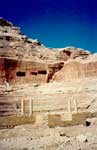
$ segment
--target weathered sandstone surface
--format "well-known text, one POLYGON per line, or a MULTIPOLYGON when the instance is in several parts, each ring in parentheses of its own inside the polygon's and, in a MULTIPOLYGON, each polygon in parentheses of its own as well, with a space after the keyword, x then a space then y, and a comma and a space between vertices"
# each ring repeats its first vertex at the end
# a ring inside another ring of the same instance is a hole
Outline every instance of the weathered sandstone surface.
MULTIPOLYGON (((91 112, 95 110, 95 112, 97 111, 96 107, 97 87, 96 83, 97 81, 97 54, 92 54, 88 51, 84 50, 80 48, 71 47, 59 48, 53 49, 55 48, 47 48, 36 39, 36 40, 31 39, 26 36, 22 34, 19 28, 14 26, 11 22, 7 21, 0 17, 0 110, 1 108, 0 114, 3 115, 16 114, 20 112, 21 103, 21 99, 32 99, 33 103, 33 112, 43 114, 45 119, 45 114, 54 113, 59 113, 64 114, 64 111, 68 112, 68 99, 71 103, 71 111, 74 112, 74 101, 76 98, 78 111, 81 112, 87 111, 91 112)), ((63 119, 64 121, 64 116, 63 119)))
POLYGON ((59 48, 48 48, 44 46, 41 42, 36 39, 31 39, 21 33, 20 29, 16 27, 10 22, 0 18, 0 129, 5 128, 14 128, 12 129, 6 129, 0 130, 0 150, 31 150, 71 150, 97 150, 97 83, 97 54, 92 54, 88 51, 84 50, 80 48, 71 47, 59 48), (25 124, 32 124, 30 125, 23 125, 25 124), (54 128, 48 128, 50 127, 56 127, 54 128), (21 125, 23 126, 16 126, 21 125))
POLYGON ((1 18, 0 19, 0 81, 1 83, 5 81, 12 83, 27 83, 31 82, 40 83, 49 82, 53 80, 60 80, 58 79, 60 78, 64 81, 68 79, 79 78, 83 76, 89 76, 96 75, 95 71, 96 67, 96 64, 93 64, 94 67, 92 69, 92 62, 90 63, 87 62, 87 65, 82 64, 81 62, 76 60, 76 58, 78 58, 82 60, 85 59, 85 60, 90 56, 90 52, 79 48, 69 47, 57 49, 53 49, 47 48, 37 40, 33 40, 22 34, 19 28, 14 26, 13 24, 1 18), (94 74, 92 73, 91 72, 91 68, 94 72, 94 74), (70 60, 74 61, 75 62, 71 62, 70 60), (56 79, 54 79, 55 77, 56 75, 56 79), (88 72, 88 73, 85 72, 89 71, 88 72), (67 77, 64 76, 66 75, 67 77))

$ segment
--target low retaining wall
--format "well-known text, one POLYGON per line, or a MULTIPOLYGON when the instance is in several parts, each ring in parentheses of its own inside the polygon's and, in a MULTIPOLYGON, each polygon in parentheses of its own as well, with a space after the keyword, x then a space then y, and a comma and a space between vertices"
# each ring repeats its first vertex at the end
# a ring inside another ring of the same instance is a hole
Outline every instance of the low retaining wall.
POLYGON ((83 113, 78 113, 72 114, 72 120, 62 120, 62 116, 59 114, 53 114, 55 115, 49 114, 48 117, 48 125, 49 127, 53 127, 58 126, 63 127, 76 125, 85 124, 86 119, 88 118, 97 117, 97 112, 93 113, 89 112, 81 112, 83 113))

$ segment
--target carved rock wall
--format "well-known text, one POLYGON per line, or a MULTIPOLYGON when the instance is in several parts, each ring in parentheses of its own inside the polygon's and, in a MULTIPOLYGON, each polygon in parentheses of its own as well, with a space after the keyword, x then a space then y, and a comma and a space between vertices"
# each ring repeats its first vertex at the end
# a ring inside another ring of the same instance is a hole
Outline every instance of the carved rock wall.
MULTIPOLYGON (((71 80, 80 78, 85 77, 96 76, 97 72, 96 70, 97 66, 96 63, 87 63, 83 63, 79 61, 76 61, 76 58, 80 58, 83 62, 83 60, 88 58, 91 54, 89 51, 86 51, 82 49, 73 47, 59 48, 51 48, 53 49, 47 48, 37 40, 30 39, 26 36, 22 34, 19 28, 14 26, 11 22, 7 21, 2 18, 0 18, 0 82, 4 82, 4 80, 7 80, 7 82, 16 83, 28 83, 32 82, 42 83, 47 82, 71 80)), ((97 57, 96 60, 97 62, 97 57)))
POLYGON ((77 79, 88 77, 97 76, 97 62, 89 62, 85 63, 73 61, 72 62, 64 63, 64 67, 58 72, 55 73, 54 78, 53 76, 54 81, 67 81, 77 79))
POLYGON ((32 82, 37 83, 46 82, 47 80, 47 66, 41 63, 38 63, 30 61, 17 60, 15 59, 0 58, 0 82, 4 82, 5 80, 10 83, 31 83, 29 82, 34 83, 32 82))

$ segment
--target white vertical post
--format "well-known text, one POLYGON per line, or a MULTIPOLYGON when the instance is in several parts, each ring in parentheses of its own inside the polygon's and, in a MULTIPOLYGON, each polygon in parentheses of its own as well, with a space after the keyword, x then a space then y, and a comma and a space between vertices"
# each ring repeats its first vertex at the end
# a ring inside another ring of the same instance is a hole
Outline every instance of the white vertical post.
POLYGON ((77 101, 78 100, 74 99, 74 112, 77 113, 77 101))
POLYGON ((32 100, 30 98, 29 103, 29 116, 33 115, 32 114, 32 100))
POLYGON ((71 112, 71 102, 69 98, 68 100, 68 112, 72 113, 71 112))
POLYGON ((6 81, 5 80, 6 91, 9 91, 10 89, 9 83, 6 81))
POLYGON ((24 101, 25 100, 21 99, 21 114, 23 117, 24 113, 24 101))

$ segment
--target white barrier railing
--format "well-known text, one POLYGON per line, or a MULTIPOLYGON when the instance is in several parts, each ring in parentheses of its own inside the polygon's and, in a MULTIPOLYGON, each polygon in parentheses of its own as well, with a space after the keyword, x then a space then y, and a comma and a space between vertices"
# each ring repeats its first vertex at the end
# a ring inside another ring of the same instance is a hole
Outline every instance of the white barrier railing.
MULTIPOLYGON (((21 109, 20 107, 21 112, 20 110, 21 117, 22 116, 26 114, 25 112, 25 108, 27 104, 25 106, 25 100, 28 104, 28 113, 27 111, 28 116, 31 116, 33 112, 33 106, 34 108, 33 101, 33 100, 29 98, 30 99, 25 99, 21 98, 21 107, 20 105, 21 109)), ((71 106, 71 101, 72 100, 68 99, 67 110, 68 113, 77 113, 78 112, 77 105, 77 100, 75 99, 74 98, 73 103, 71 106), (73 107, 73 112, 72 110, 73 107)), ((65 112, 65 111, 64 110, 64 112, 65 112)))
POLYGON ((29 113, 28 111, 30 117, 32 114, 33 108, 32 104, 32 100, 30 98, 29 100, 27 99, 28 100, 22 99, 21 100, 21 116, 25 115, 25 110, 24 109, 25 107, 24 102, 27 101, 28 101, 29 107, 29 113))

